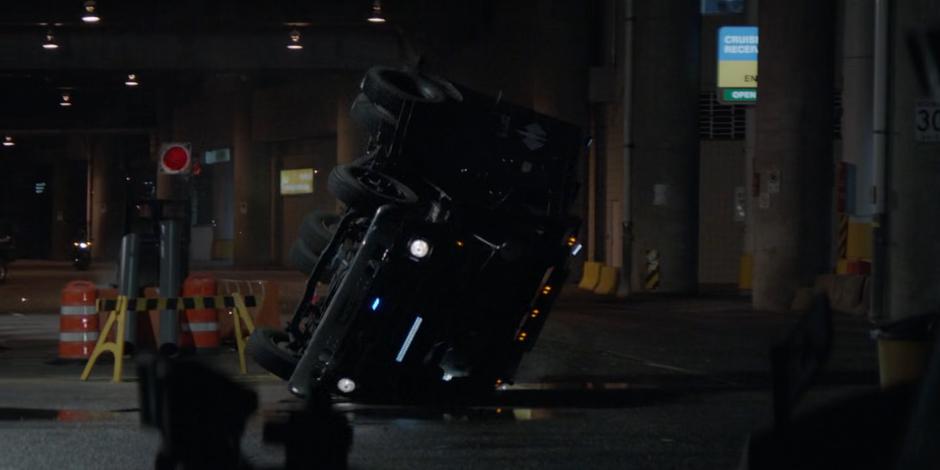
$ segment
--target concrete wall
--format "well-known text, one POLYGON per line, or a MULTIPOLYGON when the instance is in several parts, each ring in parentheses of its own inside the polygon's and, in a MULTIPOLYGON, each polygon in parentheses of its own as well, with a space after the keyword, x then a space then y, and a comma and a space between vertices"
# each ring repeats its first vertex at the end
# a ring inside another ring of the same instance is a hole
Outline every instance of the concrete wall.
POLYGON ((726 141, 701 141, 700 146, 698 204, 699 202, 698 273, 698 283, 702 285, 735 285, 738 281, 740 256, 742 251, 744 238, 744 221, 736 219, 734 211, 735 199, 735 188, 742 187, 749 193, 749 188, 745 188, 743 171, 745 160, 743 141, 728 140, 726 141))

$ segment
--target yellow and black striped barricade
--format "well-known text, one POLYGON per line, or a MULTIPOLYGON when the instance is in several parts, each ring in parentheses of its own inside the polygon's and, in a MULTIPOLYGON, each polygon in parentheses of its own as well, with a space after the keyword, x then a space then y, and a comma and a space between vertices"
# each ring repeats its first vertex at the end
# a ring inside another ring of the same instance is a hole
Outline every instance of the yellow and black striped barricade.
POLYGON ((254 325, 247 308, 256 306, 255 296, 243 296, 237 293, 229 296, 163 298, 129 298, 125 296, 119 296, 115 299, 98 299, 96 309, 100 312, 111 312, 100 332, 96 345, 81 375, 81 380, 86 381, 100 355, 106 352, 113 353, 115 360, 112 382, 122 382, 125 324, 128 312, 135 313, 153 310, 175 310, 224 308, 233 310, 241 321, 234 321, 236 345, 241 373, 247 373, 245 358, 245 341, 240 323, 244 322, 249 334, 254 331, 254 325), (108 337, 112 327, 116 327, 114 340, 109 342, 108 337))

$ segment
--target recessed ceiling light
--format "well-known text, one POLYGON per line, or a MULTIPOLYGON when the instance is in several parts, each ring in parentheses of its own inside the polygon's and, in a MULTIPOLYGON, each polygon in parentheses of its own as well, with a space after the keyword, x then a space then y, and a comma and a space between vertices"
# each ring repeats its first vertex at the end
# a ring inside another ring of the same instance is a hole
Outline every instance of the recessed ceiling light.
POLYGON ((289 36, 291 41, 286 45, 287 49, 292 50, 300 50, 304 48, 300 41, 301 37, 299 30, 292 30, 289 36))
POLYGON ((46 34, 44 43, 42 45, 43 48, 49 50, 54 50, 59 47, 51 30, 46 34))
POLYGON ((100 21, 100 18, 97 11, 96 4, 95 0, 86 0, 84 3, 84 12, 82 17, 82 21, 89 23, 96 23, 100 21))
POLYGON ((126 86, 131 87, 135 87, 139 85, 139 82, 137 81, 136 74, 128 74, 125 83, 126 86))
POLYGON ((371 14, 367 21, 374 23, 382 23, 387 22, 382 11, 381 0, 374 0, 372 7, 371 14))

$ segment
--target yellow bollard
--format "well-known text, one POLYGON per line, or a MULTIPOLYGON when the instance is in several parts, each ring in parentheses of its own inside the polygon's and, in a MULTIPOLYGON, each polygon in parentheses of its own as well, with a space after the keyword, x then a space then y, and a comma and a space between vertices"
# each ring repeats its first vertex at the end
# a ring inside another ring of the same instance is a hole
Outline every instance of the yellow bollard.
POLYGON ((849 272, 848 269, 848 260, 844 258, 840 258, 837 262, 836 269, 836 274, 846 274, 849 272))
POLYGON ((753 259, 751 254, 746 253, 741 256, 739 268, 739 273, 738 288, 741 290, 750 290, 752 287, 752 277, 753 259))
POLYGON ((878 338, 877 342, 880 383, 882 388, 887 388, 896 385, 915 381, 922 378, 927 368, 932 343, 928 341, 890 339, 878 338))
POLYGON ((583 266, 583 275, 578 287, 581 289, 590 290, 594 291, 600 280, 600 275, 602 263, 591 261, 586 261, 583 266))
POLYGON ((619 268, 604 265, 600 271, 599 281, 593 292, 596 294, 609 295, 616 293, 619 268))

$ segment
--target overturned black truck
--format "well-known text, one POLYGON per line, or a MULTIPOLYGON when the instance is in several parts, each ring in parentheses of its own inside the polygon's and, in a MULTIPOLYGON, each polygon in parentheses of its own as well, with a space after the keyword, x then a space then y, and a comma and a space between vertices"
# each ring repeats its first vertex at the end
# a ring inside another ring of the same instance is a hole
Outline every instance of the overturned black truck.
POLYGON ((347 207, 341 215, 312 212, 306 216, 290 253, 293 263, 309 276, 303 296, 285 330, 257 329, 249 339, 249 352, 258 364, 289 382, 289 390, 300 397, 322 392, 426 401, 443 393, 478 394, 510 382, 524 354, 531 349, 568 274, 568 259, 582 247, 576 239, 580 221, 570 213, 578 190, 576 163, 586 147, 586 140, 577 127, 415 70, 373 66, 365 75, 350 115, 370 133, 367 153, 353 163, 336 167, 329 176, 328 189, 347 207))

